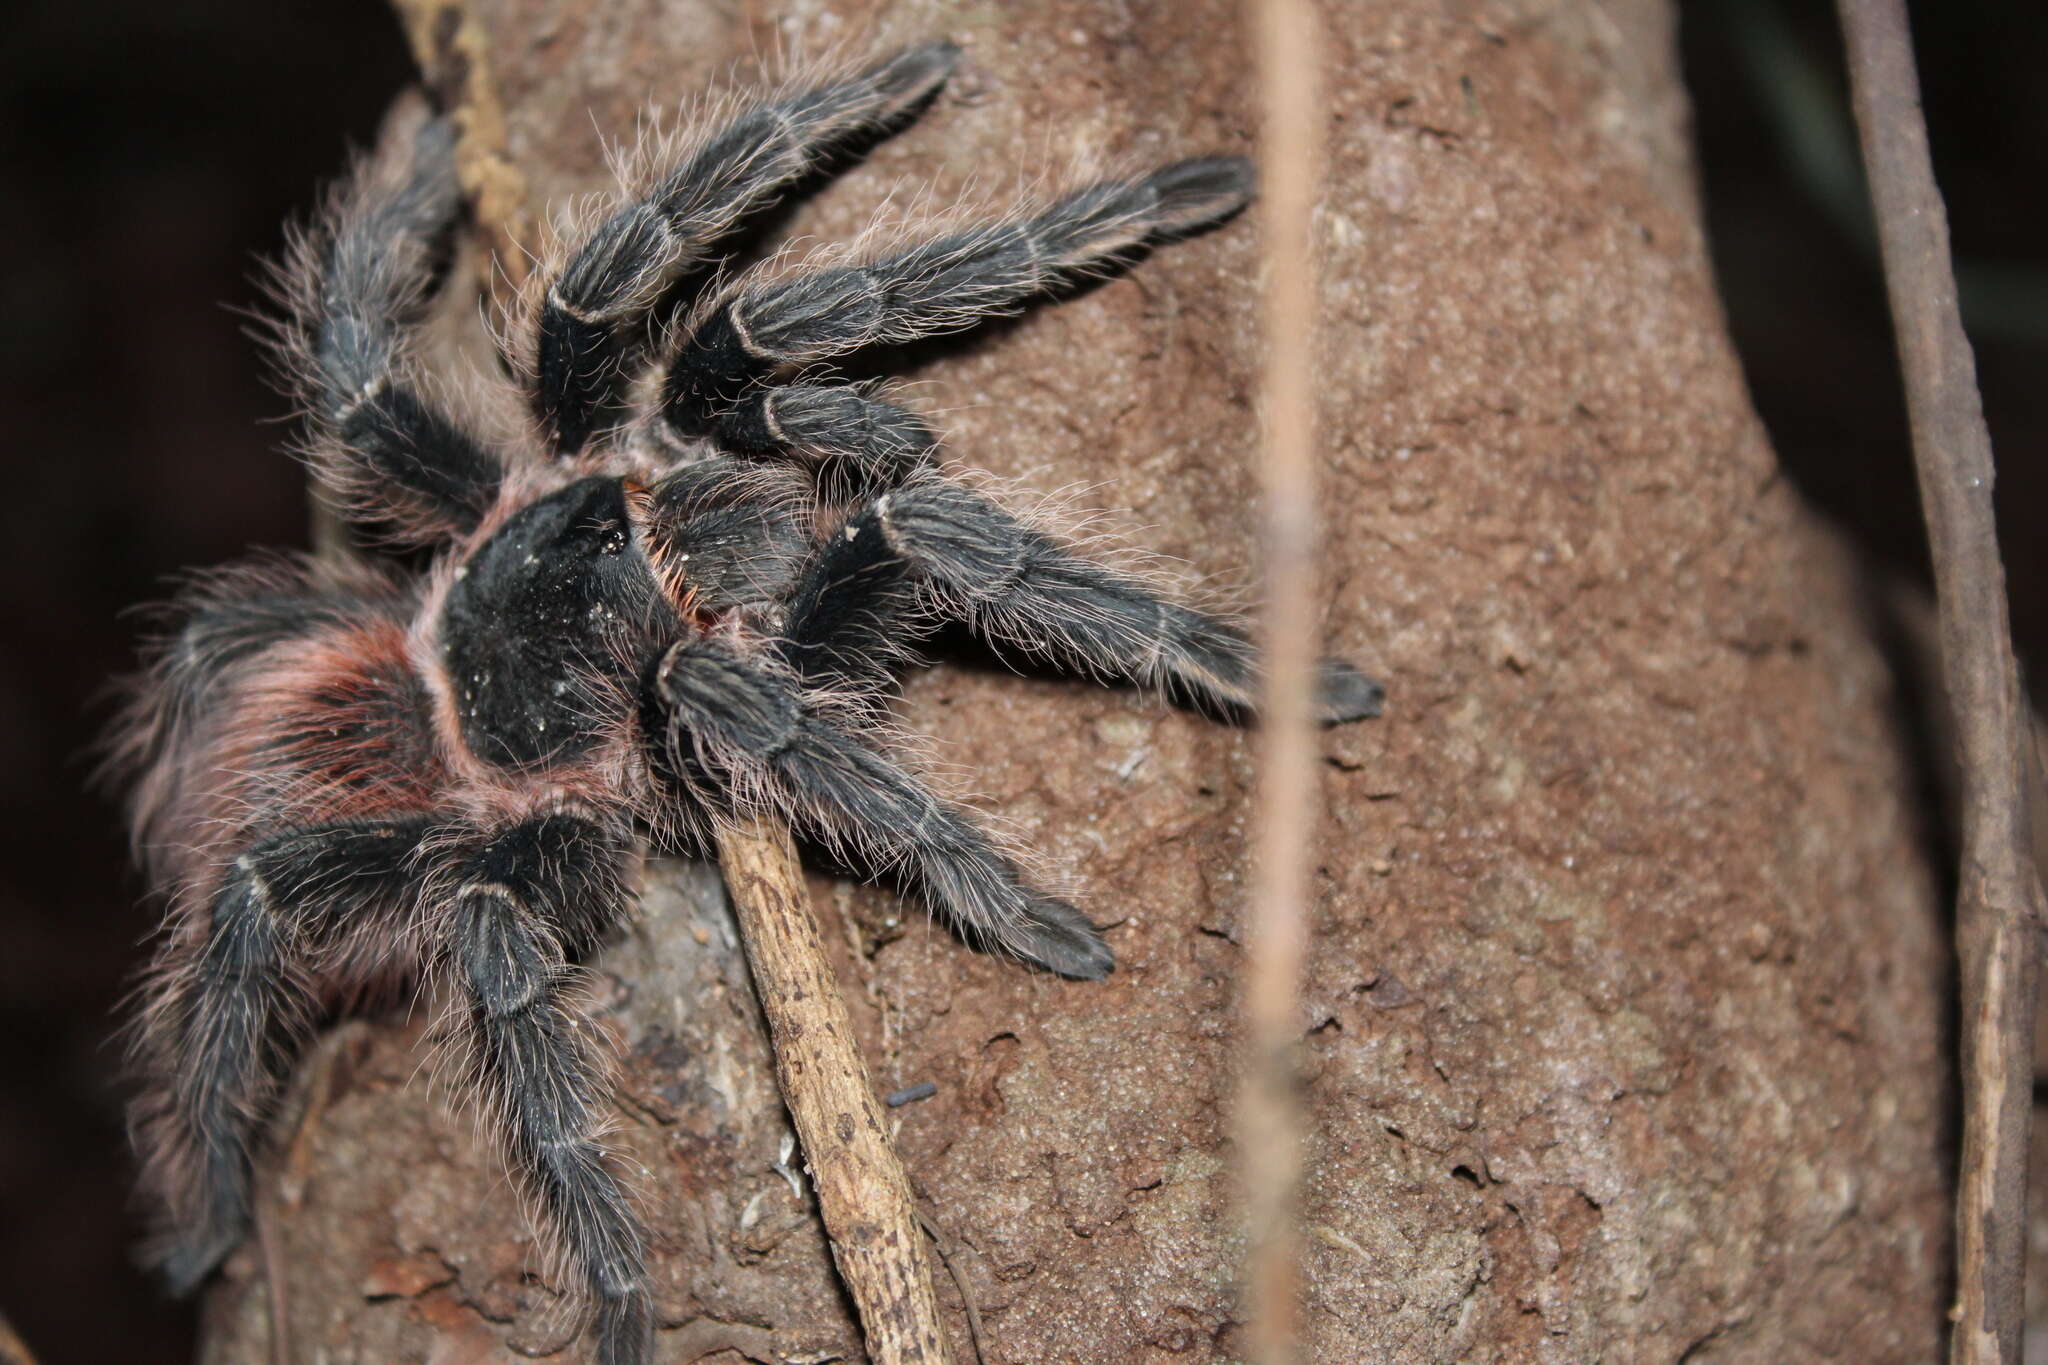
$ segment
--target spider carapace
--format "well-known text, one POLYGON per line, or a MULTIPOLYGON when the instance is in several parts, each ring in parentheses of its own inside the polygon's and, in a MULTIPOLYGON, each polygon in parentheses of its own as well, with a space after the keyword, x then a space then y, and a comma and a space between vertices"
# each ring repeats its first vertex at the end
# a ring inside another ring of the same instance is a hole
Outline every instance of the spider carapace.
MULTIPOLYGON (((1255 653, 1238 624, 1169 599, 1142 577, 1084 556, 944 468, 929 425, 872 384, 837 379, 830 363, 857 351, 965 327, 1238 212, 1252 190, 1246 162, 1214 156, 1092 182, 1008 214, 786 269, 771 262, 718 281, 714 254, 758 211, 834 155, 905 125, 945 82, 958 51, 943 42, 725 106, 726 118, 644 152, 609 208, 542 272, 513 338, 515 437, 480 437, 447 384, 424 372, 414 338, 460 208, 448 120, 402 114, 281 270, 280 355, 307 422, 304 448, 322 488, 363 535, 409 549, 349 568, 274 558, 196 579, 137 685, 119 745, 140 856, 169 909, 135 1034, 143 1086, 133 1115, 169 1279, 193 1287, 246 1232, 254 1145, 308 1020, 384 980, 447 981, 471 1082, 533 1204, 536 1227, 591 1291, 599 1359, 617 1365, 647 1360, 653 1330, 642 1231, 599 1139, 607 1074, 578 1023, 572 966, 624 918, 635 837, 691 847, 708 815, 775 812, 850 866, 892 872, 969 939, 1071 978, 1102 978, 1114 959, 1088 917, 1029 884, 971 814, 939 796, 888 751, 886 693, 917 642, 950 625, 1047 666, 1148 686, 1209 710, 1243 712, 1257 688, 1255 653)), ((1319 675, 1326 720, 1374 715, 1379 686, 1334 660, 1319 675)))

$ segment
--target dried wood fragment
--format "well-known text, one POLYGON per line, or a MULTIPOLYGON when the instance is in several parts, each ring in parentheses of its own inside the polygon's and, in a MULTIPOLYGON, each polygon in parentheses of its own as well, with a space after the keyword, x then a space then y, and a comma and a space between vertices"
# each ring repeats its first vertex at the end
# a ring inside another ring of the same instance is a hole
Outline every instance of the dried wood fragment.
POLYGON ((776 822, 757 819, 718 830, 719 853, 759 997, 770 1024, 781 1087, 797 1129, 836 1263, 859 1310, 870 1358, 879 1365, 944 1364, 949 1358, 939 1324, 934 1288, 907 1177, 889 1141, 884 1119, 807 899, 800 865, 788 829, 776 822))
POLYGON ((1933 173, 1903 0, 1841 0, 1855 107, 1873 200, 1909 408, 1914 451, 1935 571, 1946 688, 1954 722, 1962 796, 1962 849, 1955 928, 1961 978, 1964 1125, 1956 1208, 1958 1280, 1950 1358, 1959 1365, 2018 1364, 2023 1350, 2027 1157, 2033 1097, 2032 1049, 2043 897, 2032 849, 2027 793, 2031 736, 2014 660, 1992 500, 1994 469, 1970 347, 1961 325, 1944 208, 1933 173))

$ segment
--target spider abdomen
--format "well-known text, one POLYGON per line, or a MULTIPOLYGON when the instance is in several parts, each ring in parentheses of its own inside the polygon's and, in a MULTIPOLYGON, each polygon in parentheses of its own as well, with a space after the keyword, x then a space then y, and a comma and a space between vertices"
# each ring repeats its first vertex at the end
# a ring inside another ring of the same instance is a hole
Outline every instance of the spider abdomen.
POLYGON ((440 639, 463 741, 474 754, 497 767, 521 769, 578 757, 598 743, 603 733, 590 722, 598 699, 607 691, 630 688, 654 650, 683 632, 631 530, 622 480, 592 476, 571 484, 515 513, 462 566, 441 610, 440 639))

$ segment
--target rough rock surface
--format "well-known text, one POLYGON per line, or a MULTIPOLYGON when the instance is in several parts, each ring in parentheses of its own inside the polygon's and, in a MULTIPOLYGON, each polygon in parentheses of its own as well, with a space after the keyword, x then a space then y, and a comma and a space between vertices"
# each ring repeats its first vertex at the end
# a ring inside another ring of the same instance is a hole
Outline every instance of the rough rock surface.
MULTIPOLYGON (((1326 249, 1327 645, 1388 681, 1388 716, 1327 734, 1314 955, 1304 994, 1313 1135, 1302 1214, 1311 1360, 1928 1360, 1938 1347, 1947 1272, 1945 948, 1884 670, 1866 635, 1852 567, 1778 478, 1722 329, 1693 199, 1667 5, 1389 2, 1328 5, 1331 95, 1326 249)), ((887 893, 820 876, 812 883, 880 1086, 936 1082, 937 1097, 896 1111, 901 1152, 982 1312, 989 1362, 1232 1360, 1238 1228, 1227 1132, 1252 768, 1248 737, 1126 693, 1008 674, 970 659, 916 678, 901 708, 960 784, 1078 886, 1121 959, 1109 983, 1068 985, 972 954, 887 893)), ((598 134, 627 134, 643 101, 697 92, 735 60, 785 45, 954 37, 966 65, 926 117, 792 217, 790 231, 836 238, 865 223, 902 179, 993 195, 1092 146, 1148 158, 1250 149, 1252 74, 1232 3, 662 2, 643 4, 481 2, 519 160, 549 197, 603 188, 598 134)), ((918 402, 945 415, 956 458, 1047 491, 1079 485, 1156 549, 1206 571, 1240 575, 1253 556, 1256 229, 1251 219, 1172 250, 1073 301, 917 354, 918 402)), ((666 1360, 824 1360, 860 1354, 810 1206, 775 1168, 786 1132, 745 972, 713 878, 657 866, 638 927, 598 966, 601 1021, 625 1054, 618 1131, 657 1231, 666 1360)), ((386 1022, 331 1044, 324 1098, 279 1163, 269 1221, 297 1360, 454 1363, 551 1350, 574 1324, 533 1262, 515 1197, 447 1085, 429 1084, 416 1029, 386 1022)), ((272 1297, 252 1246, 213 1297, 209 1362, 264 1361, 272 1297)), ((959 1292, 940 1282, 966 1360, 959 1292)))

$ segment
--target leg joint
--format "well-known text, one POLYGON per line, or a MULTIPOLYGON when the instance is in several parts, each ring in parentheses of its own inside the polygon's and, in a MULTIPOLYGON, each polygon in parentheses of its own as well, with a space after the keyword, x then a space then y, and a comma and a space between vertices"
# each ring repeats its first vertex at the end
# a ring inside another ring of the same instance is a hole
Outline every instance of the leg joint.
POLYGON ((875 521, 895 552, 943 589, 972 605, 994 605, 1013 594, 1032 566, 1033 538, 1010 515, 968 488, 940 480, 921 481, 878 498, 873 505, 875 521))

